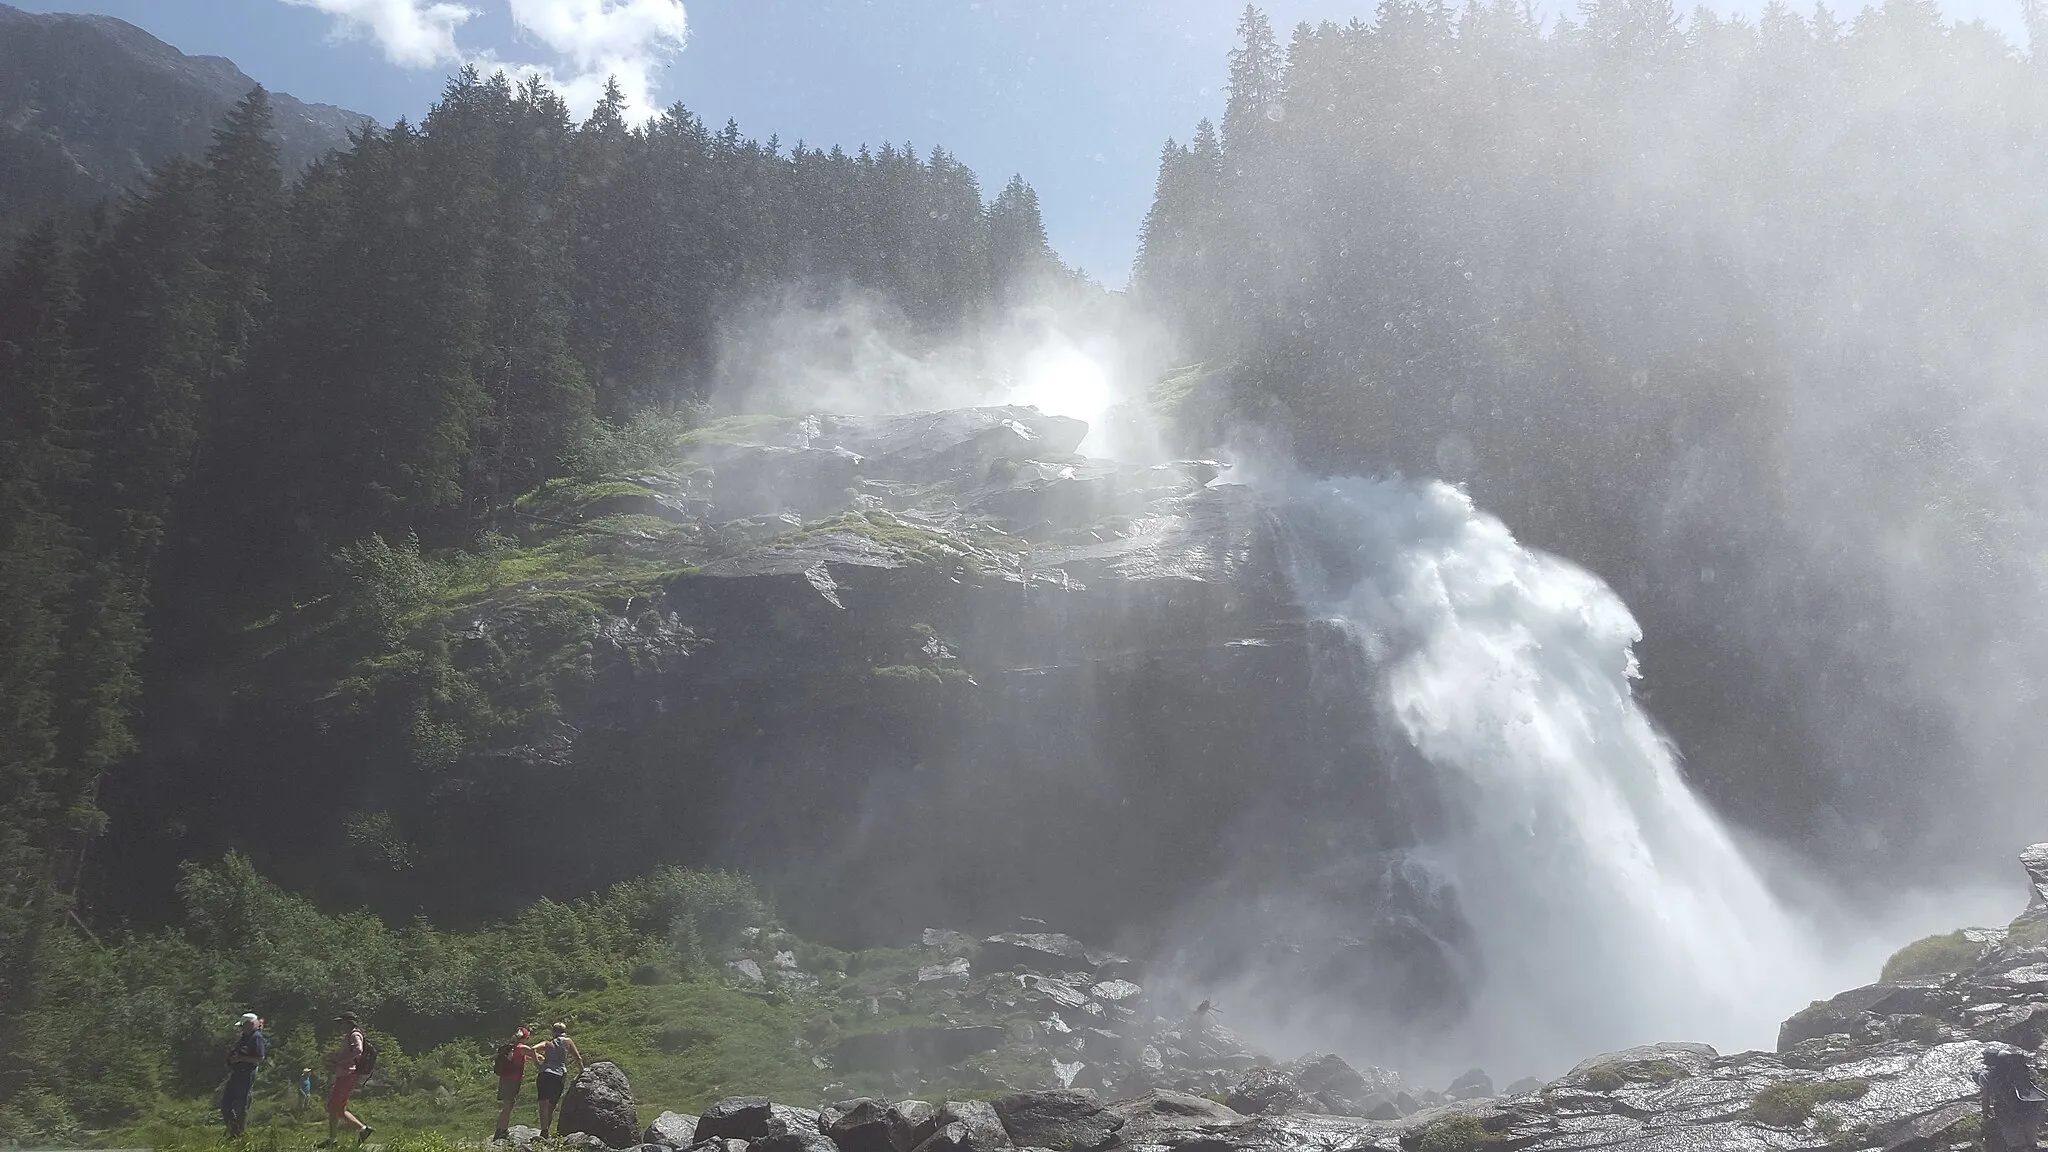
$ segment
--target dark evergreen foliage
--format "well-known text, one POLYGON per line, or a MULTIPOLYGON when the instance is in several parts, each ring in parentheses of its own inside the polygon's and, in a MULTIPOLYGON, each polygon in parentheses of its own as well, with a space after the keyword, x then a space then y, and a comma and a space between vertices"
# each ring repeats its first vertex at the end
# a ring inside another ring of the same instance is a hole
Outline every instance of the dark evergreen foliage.
MULTIPOLYGON (((219 656, 245 622, 319 597, 343 548, 366 537, 468 543, 518 496, 618 437, 604 421, 689 409, 704 399, 720 318, 791 283, 822 294, 865 288, 935 336, 1013 299, 1015 284, 1059 269, 1021 180, 986 210, 973 174, 939 148, 922 159, 907 146, 851 155, 747 140, 733 124, 714 134, 680 106, 642 129, 627 125, 616 86, 580 126, 555 92, 467 70, 420 123, 367 132, 287 185, 266 92, 258 87, 227 114, 202 162, 171 160, 77 235, 54 223, 26 236, 0 276, 0 1033, 35 1010, 40 935, 72 912, 87 850, 99 828, 98 782, 148 734, 147 717, 205 704, 219 656)), ((0 1074, 0 1098, 34 1086, 0 1074)))

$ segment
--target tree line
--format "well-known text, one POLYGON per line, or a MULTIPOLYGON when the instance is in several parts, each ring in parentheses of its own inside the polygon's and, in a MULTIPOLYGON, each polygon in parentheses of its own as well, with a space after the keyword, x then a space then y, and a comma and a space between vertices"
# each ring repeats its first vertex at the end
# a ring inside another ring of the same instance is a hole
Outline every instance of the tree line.
POLYGON ((579 453, 640 413, 687 411, 705 399, 721 324, 769 292, 863 290, 885 301, 913 328, 938 335, 1003 306, 1043 277, 1066 275, 1046 242, 1035 194, 1019 177, 986 202, 973 173, 943 150, 788 148, 709 128, 681 106, 643 126, 628 125, 615 87, 580 124, 547 87, 464 71, 420 123, 367 131, 290 182, 282 176, 267 94, 257 88, 226 117, 204 157, 169 162, 81 229, 51 222, 29 231, 0 272, 0 1031, 34 1000, 32 958, 50 926, 72 920, 88 849, 104 822, 96 800, 102 776, 134 751, 137 700, 156 692, 168 708, 216 639, 243 622, 314 596, 335 552, 372 534, 438 546, 470 542, 513 498, 566 469, 579 453))
POLYGON ((1209 435, 1245 421, 1281 431, 1314 468, 1443 477, 1465 485, 1524 539, 1582 561, 1618 587, 1642 619, 1650 707, 1678 734, 1696 780, 1743 815, 1839 861, 1994 859, 2047 815, 2016 773, 2043 735, 2032 701, 2047 684, 2038 564, 2048 479, 2039 451, 2048 271, 2048 70, 1978 22, 1946 23, 1928 0, 1887 0, 1850 18, 1771 1, 1753 22, 1699 10, 1683 22, 1669 0, 1591 0, 1550 27, 1514 0, 1382 0, 1373 19, 1276 31, 1255 7, 1241 21, 1223 118, 1164 148, 1132 292, 1171 320, 1226 393, 1209 435))

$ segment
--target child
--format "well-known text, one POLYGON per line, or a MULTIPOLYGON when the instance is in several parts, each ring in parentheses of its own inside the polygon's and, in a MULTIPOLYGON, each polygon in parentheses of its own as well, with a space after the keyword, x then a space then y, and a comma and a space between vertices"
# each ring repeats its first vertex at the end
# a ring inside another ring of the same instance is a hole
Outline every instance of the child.
POLYGON ((294 1117, 302 1117, 310 1107, 313 1094, 313 1077, 311 1068, 302 1068, 297 1081, 297 1097, 294 1107, 294 1117))

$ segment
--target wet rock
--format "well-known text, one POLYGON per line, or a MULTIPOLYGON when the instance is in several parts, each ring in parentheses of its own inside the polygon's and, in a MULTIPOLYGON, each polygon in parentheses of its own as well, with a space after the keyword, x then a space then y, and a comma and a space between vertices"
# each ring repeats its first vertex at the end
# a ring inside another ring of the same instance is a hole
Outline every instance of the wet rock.
POLYGON ((887 1105, 872 1099, 863 1098, 850 1103, 852 1107, 834 1109, 834 1115, 823 1131, 842 1152, 911 1152, 931 1137, 939 1126, 932 1106, 919 1101, 904 1101, 894 1105, 887 1105))
POLYGON ((558 1136, 554 1147, 571 1152, 614 1152, 613 1147, 597 1136, 580 1131, 558 1136))
POLYGON ((530 1126, 520 1125, 511 1125, 507 1131, 507 1141, 515 1147, 520 1148, 530 1147, 534 1142, 540 1139, 541 1135, 538 1129, 530 1126))
POLYGON ((726 1138, 751 1141, 770 1135, 769 1122, 773 1113, 773 1106, 765 1096, 733 1096, 721 1099, 705 1110, 697 1119, 696 1136, 700 1142, 713 1138, 726 1138))
POLYGON ((2030 902, 2025 916, 2048 915, 2048 842, 2031 845, 2021 852, 2020 861, 2027 874, 2031 890, 2030 902))
POLYGON ((992 969, 1025 969, 1043 973, 1087 971, 1104 978, 1117 975, 1133 967, 1131 959, 1116 953, 1089 948, 1073 937, 1058 933, 1038 932, 1009 932, 988 937, 981 944, 980 959, 984 967, 992 969))
POLYGON ((1286 1073, 1280 1069, 1260 1068, 1250 1072, 1231 1089, 1225 1100, 1227 1106, 1244 1115, 1282 1115, 1292 1113, 1325 1111, 1286 1073))
POLYGON ((696 1131, 698 1119, 664 1110, 642 1133, 640 1141, 644 1144, 659 1145, 676 1149, 689 1149, 697 1142, 696 1131))
POLYGON ((972 936, 955 930, 936 928, 924 928, 921 934, 920 942, 925 951, 933 956, 945 958, 965 958, 971 961, 978 954, 979 945, 972 936))
POLYGON ((770 1135, 787 1134, 818 1134, 822 1132, 819 1112, 812 1110, 771 1103, 767 1127, 770 1135))
POLYGON ((815 1130, 795 1130, 771 1134, 746 1144, 746 1152, 840 1152, 838 1144, 815 1130))
POLYGON ((1398 1105, 1386 1097, 1376 1094, 1359 1103, 1360 1110, 1358 1114, 1370 1119, 1389 1121, 1398 1119, 1404 1114, 1398 1105))
POLYGON ((1981 1106, 1975 1101, 1960 1101, 1924 1114, 1909 1117, 1894 1124, 1881 1135, 1883 1152, 1931 1152, 1935 1149, 1947 1147, 1952 1141, 1951 1130, 1965 1121, 1981 1116, 1981 1106))
POLYGON ((991 1152, 1012 1147, 1012 1142, 998 1115, 989 1102, 976 1100, 951 1101, 941 1108, 936 1118, 939 1126, 932 1139, 945 1135, 947 1145, 943 1148, 933 1147, 930 1152, 991 1152))
POLYGON ((1093 1090, 1051 1090, 1013 1094, 991 1102, 1012 1142, 1021 1147, 1044 1147, 1076 1152, 1094 1152, 1111 1144, 1124 1119, 1105 1110, 1093 1090))
POLYGON ((1106 1110, 1123 1121, 1117 1133, 1117 1141, 1121 1146, 1154 1145, 1184 1146, 1189 1142, 1213 1135, 1208 1129, 1221 1126, 1242 1124, 1248 1117, 1228 1107, 1199 1096, 1167 1090, 1153 1090, 1140 1097, 1108 1105, 1106 1110))
POLYGON ((1472 1068, 1450 1083, 1444 1095, 1455 1100, 1470 1100, 1486 1098, 1494 1096, 1494 1085, 1492 1080, 1482 1069, 1472 1068))
POLYGON ((1329 1114, 1361 1116, 1368 1114, 1368 1099, 1400 1090, 1399 1076, 1374 1067, 1369 1076, 1334 1054, 1312 1054, 1288 1063, 1280 1069, 1321 1111, 1329 1114))
POLYGON ((611 1148, 626 1148, 640 1143, 641 1128, 629 1081, 623 1070, 611 1061, 597 1061, 586 1066, 564 1092, 556 1131, 563 1133, 583 1133, 596 1138, 611 1148))
POLYGON ((972 977, 969 961, 962 957, 956 957, 944 963, 920 966, 917 975, 917 982, 921 985, 935 984, 958 988, 965 988, 972 977))

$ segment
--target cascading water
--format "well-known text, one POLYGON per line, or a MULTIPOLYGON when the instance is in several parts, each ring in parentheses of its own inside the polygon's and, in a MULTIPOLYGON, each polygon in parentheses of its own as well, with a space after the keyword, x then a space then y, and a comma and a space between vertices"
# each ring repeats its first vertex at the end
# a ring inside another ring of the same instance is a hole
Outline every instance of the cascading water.
POLYGON ((1444 1037, 1444 1052, 1526 1071, 1635 1043, 1684 1039, 1732 1047, 1769 1046, 1778 1020, 1826 983, 1809 936, 1771 893, 1726 831, 1681 779, 1674 752, 1631 696, 1637 625, 1621 600, 1592 573, 1519 545, 1502 522, 1475 509, 1467 495, 1442 483, 1343 479, 1263 484, 1287 528, 1289 573, 1305 608, 1346 632, 1378 674, 1361 706, 1376 709, 1388 734, 1426 761, 1444 798, 1446 820, 1413 853, 1413 862, 1451 888, 1472 932, 1466 947, 1477 970, 1477 994, 1459 1034, 1444 1037))

